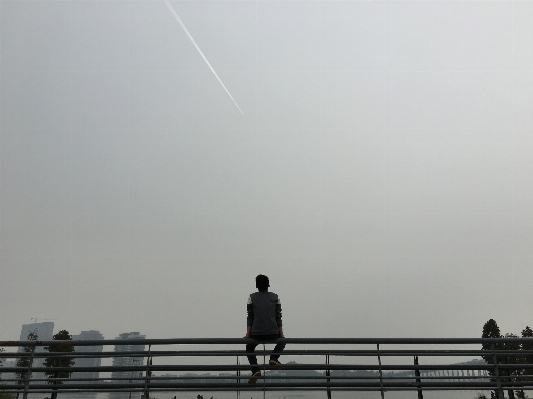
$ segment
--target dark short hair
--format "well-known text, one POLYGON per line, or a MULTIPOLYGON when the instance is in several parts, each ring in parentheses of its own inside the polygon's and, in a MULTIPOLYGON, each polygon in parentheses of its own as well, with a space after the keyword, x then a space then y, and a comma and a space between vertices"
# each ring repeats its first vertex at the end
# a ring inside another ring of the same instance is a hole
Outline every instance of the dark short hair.
POLYGON ((256 286, 259 290, 260 291, 267 291, 269 286, 269 278, 266 276, 261 274, 256 277, 256 286))

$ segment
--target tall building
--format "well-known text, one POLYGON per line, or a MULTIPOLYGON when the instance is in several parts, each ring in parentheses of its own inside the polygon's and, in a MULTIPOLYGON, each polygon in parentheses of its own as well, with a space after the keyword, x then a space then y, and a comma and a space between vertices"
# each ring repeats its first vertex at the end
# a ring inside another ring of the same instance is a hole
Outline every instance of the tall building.
MULTIPOLYGON (((87 331, 81 331, 80 334, 72 336, 73 341, 80 340, 103 340, 104 338, 100 332, 95 330, 91 330, 87 331)), ((93 358, 82 357, 78 358, 74 358, 75 363, 73 367, 99 367, 101 364, 101 358, 93 358)), ((98 393, 94 392, 76 392, 76 393, 61 395, 63 397, 71 399, 96 399, 98 393)), ((70 379, 76 379, 80 378, 87 379, 95 379, 99 378, 99 372, 94 371, 92 372, 73 372, 70 379)), ((103 351, 103 346, 75 346, 75 350, 74 354, 77 352, 92 352, 97 353, 103 351)), ((95 383, 98 381, 76 381, 76 383, 81 383, 88 384, 95 383)))
POLYGON ((42 322, 40 323, 36 323, 26 324, 22 325, 20 337, 19 341, 27 341, 28 334, 32 332, 36 332, 38 336, 38 341, 47 341, 53 339, 53 335, 54 323, 52 322, 42 322))
MULTIPOLYGON (((115 345, 115 352, 135 352, 144 351, 146 345, 142 344, 128 344, 126 340, 135 340, 144 339, 147 337, 137 332, 132 332, 128 333, 122 333, 115 340, 124 340, 125 344, 115 345)), ((113 357, 113 366, 142 366, 144 357, 140 356, 134 356, 130 357, 122 356, 113 357)), ((117 383, 126 383, 130 382, 133 383, 133 378, 142 377, 143 373, 140 372, 117 371, 112 373, 112 378, 119 378, 122 380, 116 380, 117 383)), ((140 399, 140 392, 131 393, 127 392, 116 392, 109 394, 109 399, 140 399)))

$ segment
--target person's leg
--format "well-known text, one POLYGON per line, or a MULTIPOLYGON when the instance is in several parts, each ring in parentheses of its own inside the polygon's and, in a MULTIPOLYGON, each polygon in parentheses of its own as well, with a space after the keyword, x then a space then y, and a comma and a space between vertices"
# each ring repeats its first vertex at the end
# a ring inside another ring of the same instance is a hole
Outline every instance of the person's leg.
POLYGON ((284 343, 277 343, 270 357, 270 360, 278 360, 282 351, 284 350, 286 344, 284 343))
POLYGON ((258 366, 257 359, 257 357, 253 354, 258 343, 254 343, 250 344, 246 344, 246 353, 251 353, 252 355, 247 356, 249 363, 252 367, 251 366, 252 374, 253 374, 261 370, 258 366))
MULTIPOLYGON (((279 354, 282 352, 285 347, 285 343, 277 343, 274 348, 273 352, 270 356, 270 360, 278 360, 280 356, 279 354)), ((279 334, 272 334, 274 335, 269 335, 263 336, 261 340, 265 342, 273 341, 279 338, 279 334)))

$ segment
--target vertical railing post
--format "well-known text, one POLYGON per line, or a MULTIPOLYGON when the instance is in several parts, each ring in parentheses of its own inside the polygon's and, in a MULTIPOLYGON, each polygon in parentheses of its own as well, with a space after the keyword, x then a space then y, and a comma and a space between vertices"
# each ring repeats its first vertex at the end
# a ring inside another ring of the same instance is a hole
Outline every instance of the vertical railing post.
MULTIPOLYGON (((331 399, 331 395, 330 382, 330 372, 329 368, 327 369, 326 370, 326 377, 328 377, 327 380, 327 398, 330 399, 331 399)), ((326 365, 329 365, 329 355, 326 355, 326 365)))
MULTIPOLYGON (((421 382, 420 375, 420 370, 418 367, 416 368, 415 369, 415 375, 417 386, 418 395, 418 399, 423 399, 423 395, 421 382)), ((414 356, 414 365, 416 366, 420 365, 419 364, 418 360, 418 356, 414 356)))
MULTIPOLYGON (((507 368, 505 373, 507 377, 505 379, 508 386, 512 386, 513 384, 513 379, 511 375, 511 370, 508 368, 507 368)), ((512 389, 508 389, 508 395, 509 399, 515 399, 514 395, 514 391, 512 389)), ((503 364, 509 364, 508 361, 508 357, 509 356, 505 355, 503 357, 503 364)))
POLYGON ((497 357, 495 351, 495 344, 493 343, 492 345, 493 359, 495 370, 496 379, 497 385, 497 395, 499 399, 503 399, 504 398, 503 391, 501 385, 501 380, 499 370, 497 357))
POLYGON ((29 387, 29 385, 31 377, 31 371, 33 363, 36 347, 37 346, 33 345, 31 351, 31 353, 25 378, 24 391, 23 395, 23 399, 27 399, 29 387))
POLYGON ((265 399, 266 393, 266 349, 264 341, 263 344, 263 385, 263 399, 265 399))
POLYGON ((379 368, 380 383, 381 397, 383 399, 384 399, 384 387, 383 380, 382 367, 380 353, 380 346, 378 342, 377 347, 377 352, 379 368))
POLYGON ((151 377, 151 372, 149 366, 152 365, 152 360, 150 355, 151 353, 151 345, 150 343, 148 350, 148 354, 146 366, 145 379, 144 396, 146 397, 143 399, 150 399, 149 394, 149 386, 148 388, 149 380, 150 375, 151 377))
MULTIPOLYGON (((237 373, 236 371, 237 380, 237 384, 240 384, 240 371, 239 367, 237 367, 237 373)), ((240 390, 241 389, 237 388, 237 399, 241 398, 240 397, 240 390)), ((240 362, 239 360, 239 356, 238 355, 236 356, 237 366, 239 366, 240 362)))

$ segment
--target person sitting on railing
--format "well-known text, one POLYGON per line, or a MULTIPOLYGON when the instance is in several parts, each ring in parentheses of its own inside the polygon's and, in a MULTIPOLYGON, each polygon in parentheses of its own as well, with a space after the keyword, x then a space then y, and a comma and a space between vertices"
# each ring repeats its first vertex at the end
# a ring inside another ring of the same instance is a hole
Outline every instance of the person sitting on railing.
MULTIPOLYGON (((247 308, 247 331, 244 338, 251 338, 261 342, 266 342, 275 340, 279 338, 284 338, 282 323, 282 317, 281 304, 278 295, 272 292, 268 292, 269 280, 267 276, 261 274, 256 277, 256 286, 258 292, 251 294, 248 299, 247 308)), ((257 379, 261 374, 257 361, 257 357, 253 354, 258 343, 246 344, 246 352, 252 354, 247 356, 249 362, 252 367, 252 376, 248 382, 255 385, 257 379)), ((285 347, 285 343, 277 343, 269 360, 269 364, 279 369, 282 367, 279 361, 279 355, 285 347)))

